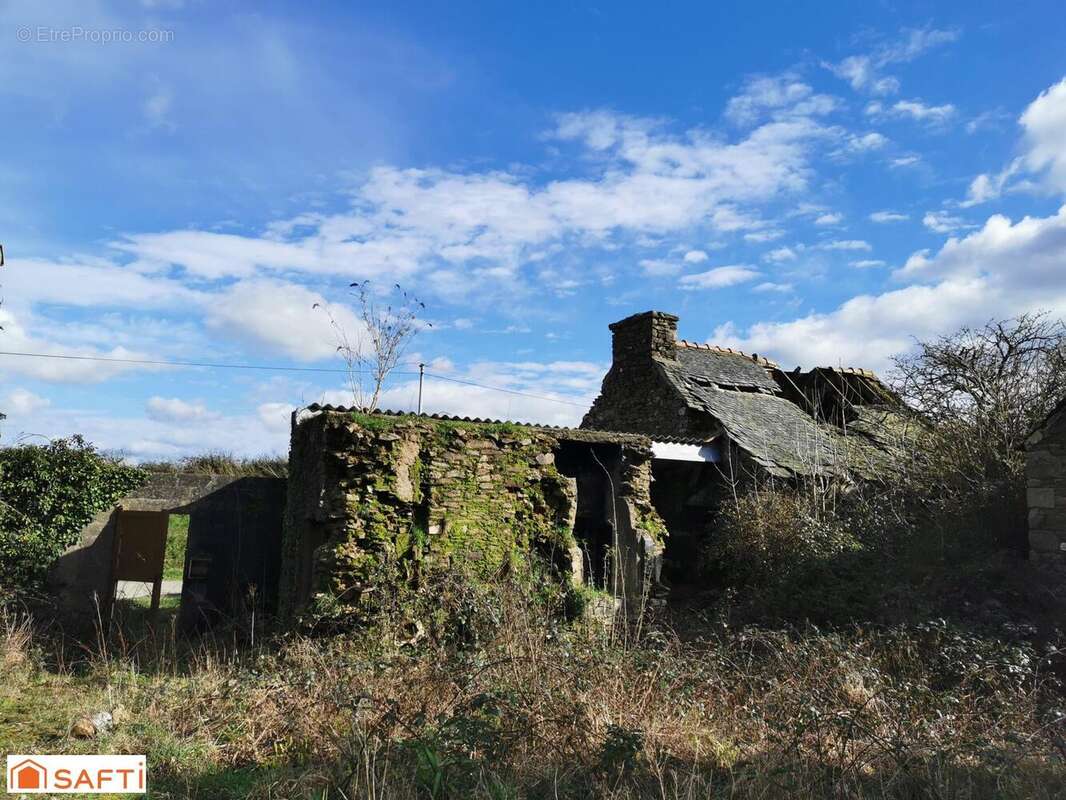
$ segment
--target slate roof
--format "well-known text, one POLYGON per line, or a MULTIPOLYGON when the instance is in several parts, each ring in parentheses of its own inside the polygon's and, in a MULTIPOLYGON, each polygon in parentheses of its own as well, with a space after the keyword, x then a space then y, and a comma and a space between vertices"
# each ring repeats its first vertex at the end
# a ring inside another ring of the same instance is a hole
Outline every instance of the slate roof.
POLYGON ((747 388, 759 388, 773 391, 777 390, 777 385, 768 369, 750 358, 741 354, 733 354, 717 349, 706 349, 683 346, 677 348, 677 358, 685 375, 693 379, 701 379, 714 385, 747 388))
MULTIPOLYGON (((910 417, 896 404, 852 405, 846 428, 816 420, 807 410, 784 396, 773 375, 775 363, 716 348, 696 348, 678 347, 676 361, 661 360, 657 362, 689 408, 709 414, 719 422, 732 441, 772 475, 783 477, 814 474, 838 476, 853 474, 870 480, 893 470, 903 438, 902 429, 910 423, 910 417)), ((839 370, 883 387, 885 399, 893 397, 873 373, 865 370, 839 370)))
POLYGON ((691 376, 683 366, 677 368, 663 363, 665 371, 690 407, 708 413, 719 421, 732 440, 770 473, 782 477, 798 474, 843 474, 840 446, 836 436, 790 401, 775 394, 759 391, 738 391, 707 384, 700 376, 691 376))

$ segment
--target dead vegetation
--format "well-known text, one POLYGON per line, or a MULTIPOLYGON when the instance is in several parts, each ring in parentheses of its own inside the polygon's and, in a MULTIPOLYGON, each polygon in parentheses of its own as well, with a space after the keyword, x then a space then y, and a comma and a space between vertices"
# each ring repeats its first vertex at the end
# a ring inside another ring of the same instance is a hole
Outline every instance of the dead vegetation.
POLYGON ((246 631, 217 632, 194 644, 177 641, 167 627, 128 629, 86 649, 73 648, 9 615, 2 629, 3 679, 0 683, 0 738, 9 751, 148 752, 154 796, 164 798, 475 798, 934 797, 1056 797, 1066 790, 1063 713, 1054 651, 1021 638, 985 635, 940 621, 898 626, 848 626, 832 632, 799 627, 733 629, 720 613, 708 611, 677 634, 661 616, 638 639, 624 628, 588 622, 566 623, 545 604, 555 602, 525 579, 514 575, 486 588, 459 583, 434 587, 453 622, 414 643, 400 603, 363 633, 313 638, 290 634, 249 644, 246 631), (88 713, 120 709, 114 730, 88 742, 68 736, 70 722, 88 713))
POLYGON ((285 478, 288 474, 288 464, 286 458, 274 456, 242 457, 219 451, 214 451, 170 461, 145 462, 139 465, 145 471, 155 474, 178 473, 210 474, 237 477, 268 477, 285 478))

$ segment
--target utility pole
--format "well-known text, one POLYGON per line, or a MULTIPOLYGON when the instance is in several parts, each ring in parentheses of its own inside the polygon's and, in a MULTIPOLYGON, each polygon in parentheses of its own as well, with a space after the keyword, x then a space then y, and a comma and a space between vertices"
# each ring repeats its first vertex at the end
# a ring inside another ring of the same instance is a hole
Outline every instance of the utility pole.
POLYGON ((419 363, 419 385, 418 392, 417 413, 422 414, 423 381, 424 377, 424 371, 425 363, 419 363))

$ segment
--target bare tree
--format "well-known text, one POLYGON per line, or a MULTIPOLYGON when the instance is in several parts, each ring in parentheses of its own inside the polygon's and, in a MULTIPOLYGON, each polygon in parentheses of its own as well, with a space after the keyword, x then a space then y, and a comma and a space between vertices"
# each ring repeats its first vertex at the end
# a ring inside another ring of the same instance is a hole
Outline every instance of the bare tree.
POLYGON ((337 352, 345 362, 348 383, 355 405, 370 411, 376 410, 387 378, 397 366, 410 343, 421 329, 432 325, 420 317, 426 305, 398 284, 394 285, 387 300, 382 300, 372 290, 370 280, 350 284, 351 294, 356 300, 359 320, 363 329, 353 338, 327 306, 316 304, 327 316, 337 341, 337 352))
POLYGON ((1007 320, 991 321, 979 328, 964 328, 953 334, 918 343, 914 353, 896 358, 893 379, 899 393, 941 428, 968 438, 969 447, 982 449, 986 456, 1011 472, 1020 469, 1020 451, 1029 432, 1066 393, 1066 325, 1044 313, 1034 313, 1007 320))

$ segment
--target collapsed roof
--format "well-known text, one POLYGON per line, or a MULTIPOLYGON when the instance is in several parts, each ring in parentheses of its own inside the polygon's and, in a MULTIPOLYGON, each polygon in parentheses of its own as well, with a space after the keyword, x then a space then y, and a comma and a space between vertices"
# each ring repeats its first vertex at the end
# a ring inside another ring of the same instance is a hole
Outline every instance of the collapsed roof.
POLYGON ((659 312, 646 312, 613 324, 614 362, 600 394, 582 425, 640 432, 657 438, 679 431, 700 430, 706 441, 723 434, 752 460, 774 476, 817 475, 854 476, 870 480, 886 474, 898 460, 915 419, 900 399, 869 370, 829 368, 784 372, 772 360, 730 349, 676 340, 677 317, 659 312), (657 407, 646 403, 648 394, 654 394, 657 407), (641 414, 628 413, 639 407, 641 414))

